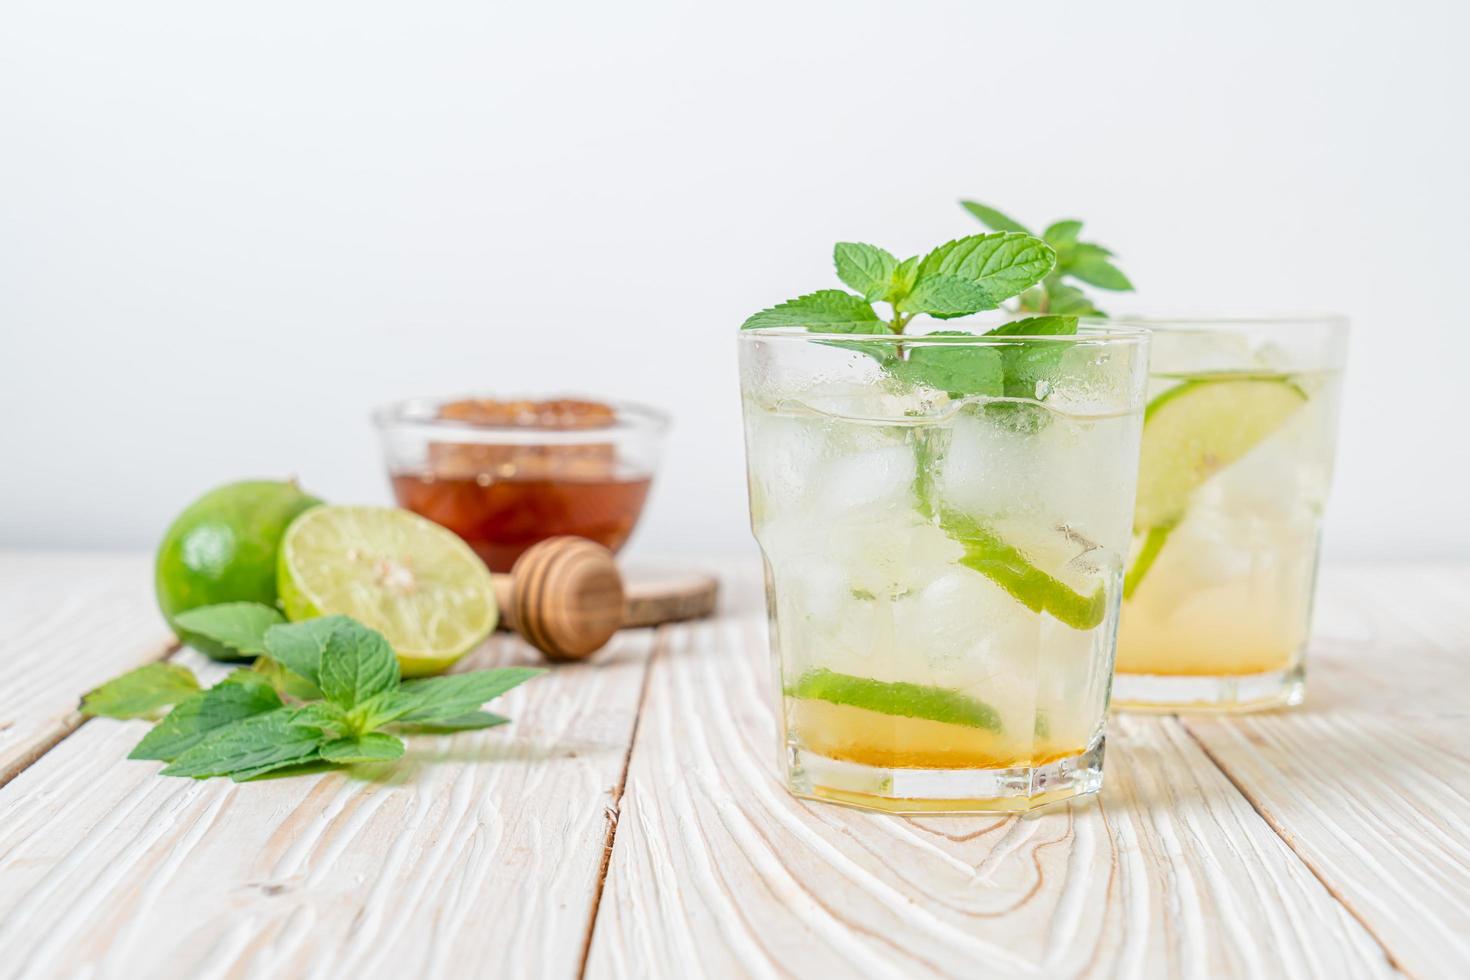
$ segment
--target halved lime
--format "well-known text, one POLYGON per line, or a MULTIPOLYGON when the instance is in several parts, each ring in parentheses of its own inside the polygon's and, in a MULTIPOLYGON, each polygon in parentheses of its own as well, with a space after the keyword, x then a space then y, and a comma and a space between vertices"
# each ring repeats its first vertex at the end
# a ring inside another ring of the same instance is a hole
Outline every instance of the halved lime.
POLYGON ((394 508, 358 506, 323 506, 305 512, 290 525, 281 543, 278 582, 285 613, 292 622, 336 613, 349 616, 382 633, 396 651, 403 676, 419 676, 441 672, 481 642, 495 626, 498 614, 490 573, 473 551, 454 533, 411 512, 394 508))
POLYGON ((1286 375, 1230 374, 1196 375, 1158 396, 1146 407, 1134 524, 1135 532, 1171 527, 1183 517, 1193 492, 1214 474, 1231 465, 1284 424, 1290 416, 1307 402, 1307 394, 1286 375))
POLYGON ((839 673, 823 667, 805 671, 786 691, 789 697, 823 701, 860 708, 884 714, 923 719, 999 732, 1002 726, 998 713, 992 706, 951 689, 900 682, 890 682, 839 673))

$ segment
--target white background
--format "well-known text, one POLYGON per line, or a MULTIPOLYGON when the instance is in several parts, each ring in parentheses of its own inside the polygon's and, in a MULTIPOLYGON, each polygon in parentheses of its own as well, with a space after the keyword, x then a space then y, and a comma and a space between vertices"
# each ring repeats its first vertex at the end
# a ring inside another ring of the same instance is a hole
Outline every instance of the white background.
POLYGON ((1081 216, 1142 289, 1111 309, 1341 309, 1355 320, 1340 460, 1327 540, 1336 556, 1450 556, 1470 552, 1466 514, 1470 324, 1464 281, 1470 266, 1467 5, 1460 0, 1372 3, 797 3, 246 2, 11 2, 0 13, 0 545, 149 548, 175 511, 208 486, 235 478, 291 474, 333 501, 389 500, 366 411, 380 401, 426 392, 574 390, 646 400, 672 409, 678 424, 637 545, 641 551, 732 551, 748 547, 732 334, 748 312, 803 291, 835 286, 828 255, 837 239, 871 240, 903 255, 977 229, 953 202, 962 195, 988 200, 1030 223, 1081 216))

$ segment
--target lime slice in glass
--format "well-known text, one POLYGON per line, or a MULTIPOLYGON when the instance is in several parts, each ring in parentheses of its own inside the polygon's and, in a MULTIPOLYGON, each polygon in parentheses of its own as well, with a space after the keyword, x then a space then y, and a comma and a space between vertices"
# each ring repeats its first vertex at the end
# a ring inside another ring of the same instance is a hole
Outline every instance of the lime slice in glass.
POLYGON ((959 563, 986 576, 1033 612, 1047 612, 1066 625, 1079 630, 1093 629, 1103 621, 1107 610, 1107 595, 1100 581, 1084 594, 1037 565, 1034 551, 1019 548, 981 521, 956 511, 943 509, 940 516, 940 527, 954 540, 964 546, 965 552, 959 563))
POLYGON ((890 715, 923 719, 998 732, 1002 728, 998 712, 989 705, 954 690, 905 682, 890 682, 840 673, 824 668, 815 668, 805 672, 786 692, 789 697, 824 701, 890 715))
POLYGON ((476 646, 494 629, 498 613, 490 573, 473 551, 454 533, 410 512, 396 508, 353 506, 323 506, 307 511, 291 523, 281 543, 278 580, 281 599, 288 618, 295 621, 336 614, 347 615, 384 634, 396 652, 403 675, 412 677, 441 672, 476 646))
POLYGON ((1216 375, 1193 376, 1155 398, 1146 408, 1134 526, 1137 532, 1175 525, 1184 514, 1192 493, 1214 474, 1231 465, 1284 424, 1307 401, 1307 394, 1285 375, 1216 375))

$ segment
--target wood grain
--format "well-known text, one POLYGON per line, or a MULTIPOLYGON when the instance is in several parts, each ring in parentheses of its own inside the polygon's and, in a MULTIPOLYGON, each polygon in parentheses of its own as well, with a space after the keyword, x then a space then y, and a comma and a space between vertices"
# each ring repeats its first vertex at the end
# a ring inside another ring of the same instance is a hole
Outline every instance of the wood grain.
POLYGON ((671 627, 652 669, 588 964, 588 977, 681 976, 1197 976, 1368 977, 1394 973, 1381 947, 1281 840, 1172 718, 1124 718, 1112 723, 1103 800, 1074 803, 1026 817, 890 817, 794 799, 779 784, 763 622, 754 614, 705 624, 671 627))
MULTIPOLYGON (((158 763, 124 761, 145 727, 141 722, 90 721, 0 791, 0 976, 11 977, 385 977, 467 975, 571 977, 580 962, 653 634, 629 630, 588 663, 558 668, 493 703, 513 724, 443 737, 411 736, 409 754, 396 765, 239 784, 158 777, 158 763)), ((467 659, 466 668, 540 661, 519 639, 501 635, 467 659)), ((182 658, 209 673, 221 669, 186 651, 182 658)))
POLYGON ((81 695, 116 675, 148 661, 161 658, 170 650, 174 639, 153 604, 151 560, 141 555, 94 555, 0 552, 0 787, 82 722, 76 711, 81 695))
POLYGON ((1421 978, 1470 976, 1470 689, 1470 569, 1420 566, 1329 573, 1324 582, 1316 639, 1308 657, 1308 698, 1300 709, 1231 719, 1188 718, 1188 730, 1315 872, 1393 953, 1396 964, 1421 978))

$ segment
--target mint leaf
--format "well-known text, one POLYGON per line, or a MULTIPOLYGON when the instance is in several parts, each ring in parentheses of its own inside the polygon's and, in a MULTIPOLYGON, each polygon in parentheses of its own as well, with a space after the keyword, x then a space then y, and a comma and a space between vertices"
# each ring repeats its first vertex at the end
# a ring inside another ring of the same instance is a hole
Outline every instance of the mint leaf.
POLYGON ((943 275, 965 279, 985 289, 994 302, 1013 296, 1038 283, 1053 269, 1056 255, 1049 245, 1026 234, 1006 232, 994 234, 970 236, 941 245, 924 256, 918 267, 917 291, 928 278, 943 275))
POLYGON ((891 287, 893 274, 899 264, 897 258, 885 250, 868 244, 842 242, 834 247, 834 260, 839 279, 862 295, 867 302, 882 299, 891 287))
POLYGON ((873 333, 888 332, 867 300, 840 290, 821 290, 782 303, 752 315, 744 323, 741 329, 752 329, 766 327, 803 327, 827 332, 848 333, 873 333))
POLYGON ((233 774, 248 778, 283 767, 315 760, 324 739, 321 729, 296 722, 297 709, 281 708, 226 725, 211 732, 200 742, 180 755, 162 771, 163 775, 200 778, 233 774))
POLYGON ((1044 231, 1041 237, 1060 252, 1062 246, 1074 244, 1083 225, 1081 221, 1069 219, 1055 222, 1044 231))
MULTIPOLYGON (((960 398, 970 395, 1001 395, 1003 390, 1004 372, 1001 354, 993 347, 952 344, 915 346, 910 352, 907 360, 896 363, 891 372, 902 381, 924 385, 947 392, 951 397, 960 398)), ((940 331, 925 336, 974 336, 961 331, 940 331)))
POLYGON ((917 280, 918 266, 922 256, 912 256, 899 263, 892 274, 890 288, 881 299, 891 303, 895 303, 911 292, 917 280))
POLYGON ((1027 228, 994 208, 974 201, 962 200, 961 205, 971 214, 994 231, 1005 232, 1018 232, 1026 234, 1031 234, 1027 228))
POLYGON ((391 646, 383 635, 351 619, 340 624, 328 635, 320 661, 318 683, 326 700, 348 710, 374 696, 397 687, 400 679, 398 662, 391 646))
POLYGON ((176 615, 175 621, 186 630, 216 641, 246 656, 256 656, 265 653, 264 636, 269 627, 284 623, 285 619, 276 609, 260 603, 248 602, 233 602, 196 608, 176 615))
POLYGON ((1082 290, 1076 287, 1063 284, 1047 286, 1049 302, 1048 308, 1054 313, 1084 316, 1100 316, 1103 312, 1097 308, 1082 290))
POLYGON ((333 737, 343 737, 367 730, 354 719, 351 712, 329 701, 317 701, 298 708, 293 723, 320 729, 333 737))
POLYGON ((176 664, 160 662, 146 665, 119 676, 84 695, 80 710, 85 716, 125 719, 150 716, 162 708, 170 706, 197 694, 201 688, 191 671, 176 664))
POLYGON ((315 701, 324 697, 318 685, 287 669, 278 661, 268 656, 259 656, 250 668, 264 679, 283 697, 289 697, 302 701, 315 701))
POLYGON ((500 668, 408 681, 392 694, 382 713, 401 723, 443 723, 476 711, 485 703, 545 671, 538 668, 500 668))
POLYGON ((321 758, 329 762, 341 764, 353 764, 392 761, 404 755, 405 745, 401 740, 390 734, 371 732, 359 736, 332 740, 322 745, 320 751, 321 758))
POLYGON ((1008 322, 987 332, 986 336, 1028 336, 1071 335, 1076 333, 1079 319, 1075 316, 1043 315, 1017 319, 1008 322))
POLYGON ((340 625, 356 622, 344 616, 327 616, 301 622, 271 627, 266 631, 264 642, 267 654, 290 671, 319 686, 319 675, 321 659, 330 636, 340 625))
POLYGON ((404 729, 414 732, 428 734, 447 734, 461 731, 488 728, 508 723, 511 719, 489 712, 478 711, 433 722, 415 722, 401 723, 404 729))
POLYGON ((175 759, 201 742, 213 731, 235 722, 280 708, 283 704, 274 690, 262 679, 242 678, 252 672, 243 670, 232 674, 225 681, 178 704, 160 723, 147 733, 129 755, 130 759, 169 761, 175 759))
POLYGON ((1096 287, 1116 291, 1131 291, 1134 287, 1125 274, 1109 261, 1109 252, 1098 245, 1080 244, 1074 247, 1066 272, 1070 275, 1096 287))
POLYGON ((912 291, 896 302, 896 308, 902 312, 916 312, 929 314, 942 318, 995 309, 998 304, 984 287, 968 280, 949 275, 934 275, 917 282, 912 291))
MULTIPOLYGON (((1004 374, 1004 392, 1005 396, 1043 400, 1049 389, 1042 382, 1053 383, 1062 357, 1071 344, 1038 341, 1031 343, 1024 342, 1000 348, 1004 374)), ((1014 320, 992 330, 987 336, 1060 336, 1075 335, 1078 323, 1076 316, 1045 315, 1014 320)), ((1037 428, 1042 419, 1017 411, 1025 406, 1010 405, 1000 409, 1000 414, 1021 415, 1017 422, 1023 422, 1026 428, 1037 428)))

